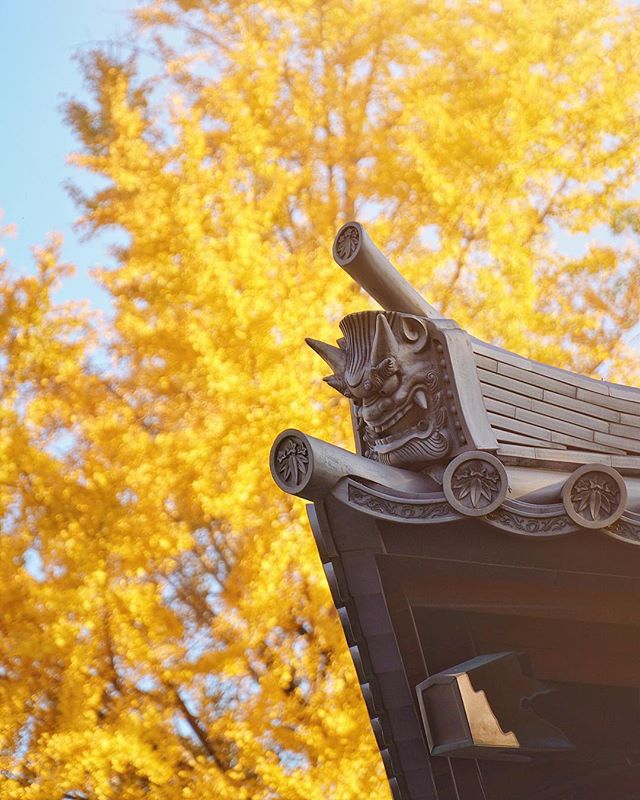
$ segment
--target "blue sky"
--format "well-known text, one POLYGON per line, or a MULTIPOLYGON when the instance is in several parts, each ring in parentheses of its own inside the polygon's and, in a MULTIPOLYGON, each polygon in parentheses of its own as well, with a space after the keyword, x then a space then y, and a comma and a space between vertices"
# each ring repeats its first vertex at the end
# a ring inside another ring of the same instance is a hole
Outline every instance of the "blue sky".
POLYGON ((31 246, 43 243, 48 232, 55 231, 64 234, 63 258, 77 265, 78 275, 69 281, 58 297, 63 298, 89 298, 94 306, 108 309, 107 295, 96 286, 89 274, 91 267, 110 264, 106 240, 81 241, 73 226, 79 214, 63 186, 66 181, 84 178, 64 160, 76 145, 73 136, 63 123, 61 107, 66 96, 79 96, 83 94, 82 76, 73 56, 77 51, 90 48, 92 43, 114 40, 125 34, 129 28, 127 15, 135 3, 131 0, 0 0, 0 208, 4 210, 3 223, 15 223, 18 227, 18 239, 5 239, 3 244, 13 268, 21 271, 30 269, 32 262, 30 251, 31 246))
MULTIPOLYGON (((86 184, 91 179, 66 163, 66 156, 77 146, 74 138, 63 122, 62 106, 66 97, 84 96, 81 71, 73 56, 99 43, 103 44, 123 38, 129 29, 128 17, 137 0, 0 0, 0 205, 4 212, 3 222, 17 224, 19 237, 2 242, 13 268, 21 271, 30 269, 32 264, 30 247, 44 242, 48 232, 57 231, 64 235, 63 258, 77 265, 77 275, 66 283, 58 298, 88 298, 94 306, 109 310, 109 299, 90 276, 92 267, 110 265, 108 241, 103 238, 82 241, 73 224, 79 214, 63 185, 70 180, 86 184)), ((575 255, 587 243, 558 232, 559 246, 575 255)), ((607 232, 601 231, 598 238, 607 238, 607 232)))

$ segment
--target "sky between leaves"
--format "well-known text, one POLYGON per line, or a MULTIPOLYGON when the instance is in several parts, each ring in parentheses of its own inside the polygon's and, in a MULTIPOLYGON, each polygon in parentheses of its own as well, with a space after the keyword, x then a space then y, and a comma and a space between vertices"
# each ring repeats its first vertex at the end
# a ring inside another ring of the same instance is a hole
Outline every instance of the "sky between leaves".
MULTIPOLYGON (((77 144, 72 133, 63 121, 61 107, 66 98, 83 94, 83 78, 74 56, 98 44, 124 39, 129 29, 128 16, 137 3, 132 0, 59 0, 55 3, 27 0, 16 3, 0 0, 0 75, 4 76, 0 93, 0 209, 3 214, 2 223, 16 225, 17 235, 4 241, 3 246, 14 269, 31 269, 30 247, 42 244, 49 232, 60 232, 64 235, 63 258, 76 266, 76 275, 65 282, 58 295, 60 299, 88 299, 94 307, 109 311, 110 297, 89 275, 92 267, 110 265, 109 242, 103 235, 85 241, 73 227, 78 213, 64 186, 71 180, 85 186, 91 179, 66 163, 67 156, 77 144)), ((576 237, 572 240, 565 238, 561 244, 571 255, 585 248, 587 237, 576 237)), ((630 334, 635 344, 640 326, 630 334)))
POLYGON ((15 223, 18 236, 2 243, 14 268, 31 269, 30 247, 43 243, 48 232, 57 231, 64 235, 63 257, 77 266, 77 275, 66 283, 60 294, 60 298, 89 299, 93 305, 108 309, 108 297, 89 276, 92 266, 109 264, 108 245, 104 238, 83 242, 72 226, 78 214, 64 187, 69 178, 86 183, 86 179, 66 163, 67 154, 75 147, 73 133, 63 124, 61 106, 66 97, 82 94, 83 79, 74 55, 101 42, 111 41, 123 36, 128 29, 128 13, 135 3, 124 0, 58 0, 54 2, 39 0, 0 0, 0 13, 0 146, 0 207, 4 212, 3 223, 15 223))

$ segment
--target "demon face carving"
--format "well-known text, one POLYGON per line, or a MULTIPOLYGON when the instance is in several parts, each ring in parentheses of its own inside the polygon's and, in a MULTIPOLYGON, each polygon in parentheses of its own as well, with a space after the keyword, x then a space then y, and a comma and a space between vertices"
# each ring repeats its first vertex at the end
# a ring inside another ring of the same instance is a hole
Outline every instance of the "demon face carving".
POLYGON ((442 373, 436 352, 431 342, 427 321, 415 316, 393 312, 366 311, 349 315, 341 321, 340 328, 344 336, 335 347, 316 340, 306 339, 307 343, 332 367, 334 374, 323 380, 353 402, 365 456, 388 465, 418 470, 444 458, 450 449, 446 408, 443 397, 442 373))

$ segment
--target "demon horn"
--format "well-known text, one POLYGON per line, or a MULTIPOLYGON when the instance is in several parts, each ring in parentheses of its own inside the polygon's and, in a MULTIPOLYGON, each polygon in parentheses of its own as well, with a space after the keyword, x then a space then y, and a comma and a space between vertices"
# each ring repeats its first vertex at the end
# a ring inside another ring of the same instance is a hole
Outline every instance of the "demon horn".
POLYGON ((371 362, 372 366, 378 365, 385 359, 389 357, 397 357, 398 353, 398 344, 396 339, 385 315, 381 313, 377 315, 376 322, 375 333, 372 345, 371 356, 371 362))
POLYGON ((337 376, 343 376, 346 366, 346 354, 339 348, 318 340, 306 338, 305 341, 332 369, 337 376))

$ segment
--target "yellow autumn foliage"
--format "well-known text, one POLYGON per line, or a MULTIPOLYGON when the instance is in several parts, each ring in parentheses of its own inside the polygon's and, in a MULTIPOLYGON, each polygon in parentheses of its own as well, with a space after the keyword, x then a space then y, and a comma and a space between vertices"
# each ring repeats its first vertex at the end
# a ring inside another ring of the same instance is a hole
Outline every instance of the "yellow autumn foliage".
POLYGON ((80 142, 72 162, 98 178, 95 191, 76 194, 86 232, 119 231, 117 267, 98 276, 113 300, 113 317, 105 330, 79 307, 54 304, 51 291, 69 270, 59 263, 56 243, 37 252, 33 274, 15 279, 3 265, 0 304, 0 496, 4 527, 0 542, 0 799, 5 800, 177 800, 327 800, 390 797, 351 665, 301 505, 277 491, 268 474, 268 447, 281 428, 294 426, 334 442, 349 442, 347 407, 320 380, 323 368, 303 345, 304 335, 332 341, 341 316, 371 303, 332 262, 328 251, 337 227, 352 217, 365 221, 373 239, 427 299, 478 336, 540 360, 632 381, 638 377, 638 357, 628 337, 639 316, 638 203, 640 8, 611 0, 388 0, 231 0, 154 0, 136 11, 131 58, 112 47, 86 57, 87 97, 69 104, 66 115, 80 142))

